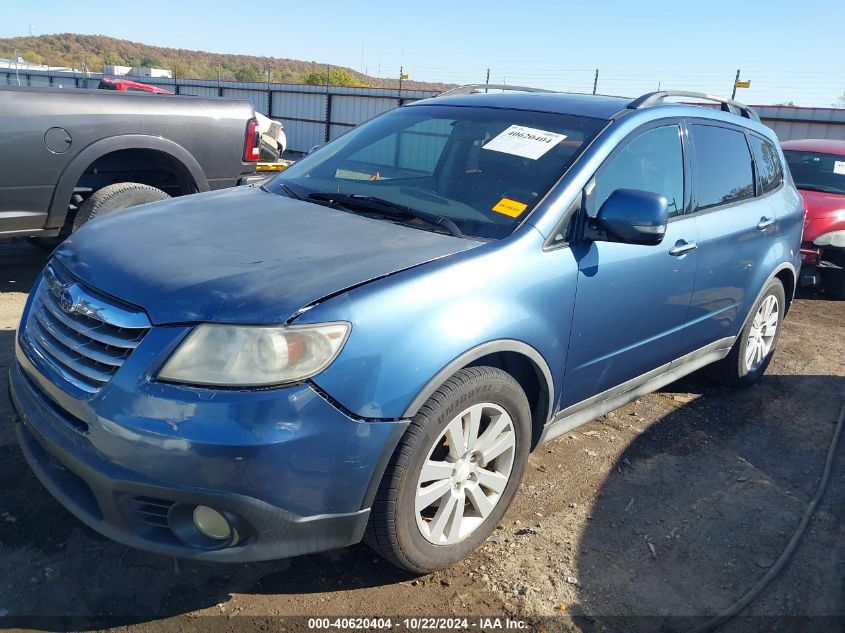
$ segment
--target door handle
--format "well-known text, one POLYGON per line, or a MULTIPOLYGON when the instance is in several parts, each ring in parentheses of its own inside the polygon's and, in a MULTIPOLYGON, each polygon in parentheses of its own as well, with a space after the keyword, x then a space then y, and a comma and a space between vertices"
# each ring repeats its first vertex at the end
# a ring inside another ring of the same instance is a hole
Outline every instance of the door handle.
POLYGON ((757 223, 757 230, 764 231, 774 224, 775 220, 772 218, 764 217, 757 223))
POLYGON ((684 255, 697 249, 699 245, 695 242, 687 242, 683 240, 679 240, 673 248, 669 252, 670 255, 675 257, 684 255))

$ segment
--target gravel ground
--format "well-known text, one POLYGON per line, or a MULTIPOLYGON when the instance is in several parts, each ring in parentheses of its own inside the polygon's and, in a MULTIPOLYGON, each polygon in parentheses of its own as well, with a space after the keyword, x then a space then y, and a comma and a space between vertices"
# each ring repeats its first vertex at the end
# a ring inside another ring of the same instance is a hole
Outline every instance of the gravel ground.
MULTIPOLYGON (((845 398, 845 302, 825 301, 823 296, 801 295, 788 316, 775 359, 759 386, 734 392, 694 375, 594 421, 535 451, 522 487, 504 521, 480 551, 450 569, 420 578, 409 577, 377 559, 365 546, 271 563, 219 566, 180 561, 132 550, 103 538, 74 519, 41 486, 27 468, 13 437, 13 412, 7 397, 6 370, 12 358, 13 334, 28 290, 45 261, 44 254, 22 242, 0 245, 0 537, 0 615, 99 618, 86 626, 70 619, 31 623, 48 628, 103 626, 183 630, 200 622, 224 628, 275 628, 277 615, 491 615, 520 617, 545 628, 564 630, 683 630, 698 617, 716 614, 745 593, 772 565, 786 545, 816 488, 839 408, 845 398)), ((845 572, 845 440, 840 445, 828 490, 791 563, 742 615, 722 628, 726 631, 808 630, 806 617, 828 616, 812 623, 814 630, 840 630, 845 572)))

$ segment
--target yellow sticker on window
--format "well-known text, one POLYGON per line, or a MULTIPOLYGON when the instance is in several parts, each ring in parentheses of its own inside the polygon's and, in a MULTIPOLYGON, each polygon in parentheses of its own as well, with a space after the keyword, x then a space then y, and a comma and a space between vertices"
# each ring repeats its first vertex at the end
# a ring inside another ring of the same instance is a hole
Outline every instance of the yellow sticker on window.
POLYGON ((518 217, 527 208, 527 204, 512 200, 508 198, 503 198, 491 209, 494 211, 508 216, 514 218, 518 217))

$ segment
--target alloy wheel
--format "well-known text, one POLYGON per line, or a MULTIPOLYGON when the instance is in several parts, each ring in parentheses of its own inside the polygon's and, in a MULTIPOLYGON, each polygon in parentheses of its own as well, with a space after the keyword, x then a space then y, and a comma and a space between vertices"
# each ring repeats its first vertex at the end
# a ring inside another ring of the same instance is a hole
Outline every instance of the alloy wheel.
POLYGON ((779 306, 777 297, 770 295, 764 299, 755 315, 750 328, 745 353, 745 360, 746 370, 750 372, 762 365, 772 348, 779 324, 779 306))
POLYGON ((482 525, 501 498, 509 480, 515 457, 516 435, 513 420, 502 407, 491 403, 481 403, 469 407, 453 418, 431 447, 421 470, 417 485, 415 507, 418 528, 425 539, 436 545, 449 545, 462 541, 482 525))

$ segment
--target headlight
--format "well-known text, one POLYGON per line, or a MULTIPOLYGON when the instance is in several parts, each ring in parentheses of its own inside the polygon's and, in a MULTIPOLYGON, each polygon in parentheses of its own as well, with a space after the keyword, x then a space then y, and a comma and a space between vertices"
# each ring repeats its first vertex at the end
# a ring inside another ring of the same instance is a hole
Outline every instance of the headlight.
POLYGON ((838 230, 836 231, 828 232, 816 238, 813 243, 817 246, 831 246, 845 248, 845 230, 838 230))
POLYGON ((345 343, 351 327, 347 322, 337 322, 315 325, 291 326, 247 326, 204 324, 196 327, 169 358, 157 375, 159 379, 189 384, 227 386, 265 386, 299 381, 319 373, 333 361, 345 343))

